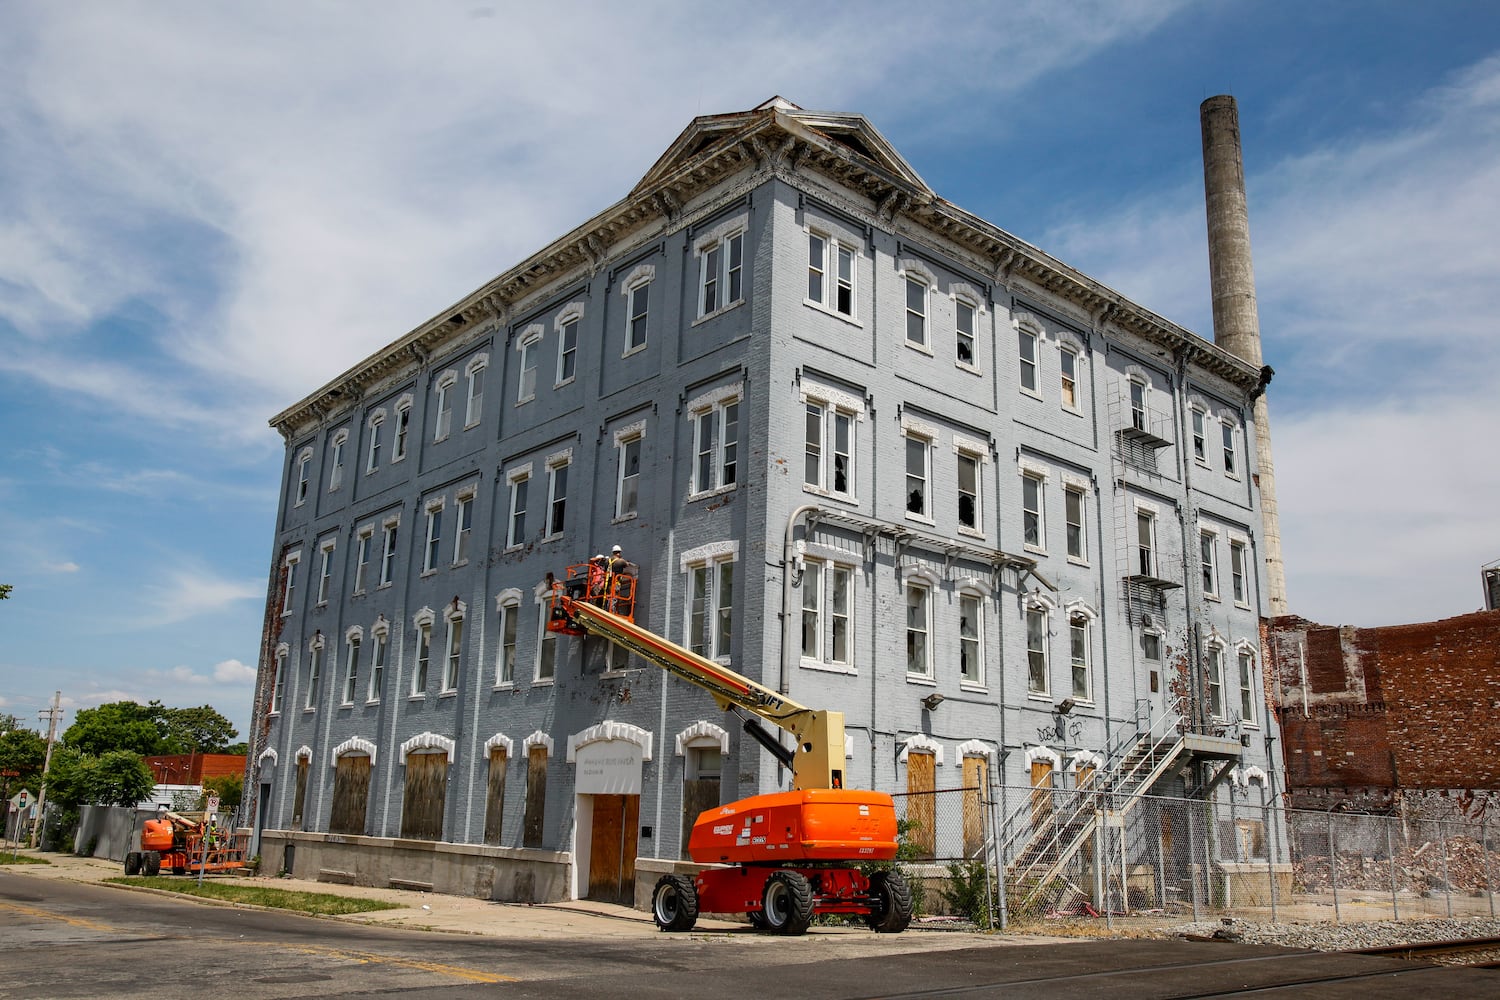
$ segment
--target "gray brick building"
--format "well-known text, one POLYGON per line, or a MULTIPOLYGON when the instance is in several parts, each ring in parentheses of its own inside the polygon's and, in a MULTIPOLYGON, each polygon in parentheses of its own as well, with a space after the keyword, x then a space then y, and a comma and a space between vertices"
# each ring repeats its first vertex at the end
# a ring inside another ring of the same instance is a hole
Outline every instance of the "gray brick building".
POLYGON ((848 783, 896 792, 981 786, 993 791, 996 817, 1027 805, 1004 787, 1066 788, 1110 771, 1152 727, 1194 736, 1178 761, 1151 778, 1154 790, 1204 795, 1226 782, 1267 781, 1275 721, 1264 709, 1259 632, 1264 580, 1252 410, 1261 371, 938 196, 862 116, 805 111, 776 98, 749 112, 696 118, 626 197, 273 418, 287 449, 254 717, 249 800, 262 855, 302 875, 410 883, 503 899, 630 898, 685 856, 684 821, 703 806, 788 787, 788 775, 701 691, 593 640, 545 632, 547 577, 618 544, 640 573, 638 622, 809 704, 846 713, 848 783))

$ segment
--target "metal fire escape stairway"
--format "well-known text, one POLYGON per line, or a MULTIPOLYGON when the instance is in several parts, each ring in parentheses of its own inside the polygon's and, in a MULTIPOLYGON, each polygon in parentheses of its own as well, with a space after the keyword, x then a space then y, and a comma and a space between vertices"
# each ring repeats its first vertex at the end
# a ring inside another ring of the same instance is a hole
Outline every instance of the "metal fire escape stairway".
POLYGON ((1103 769, 1094 772, 1059 805, 1059 794, 1050 789, 1035 790, 1032 800, 1015 811, 1008 826, 1019 831, 1004 847, 1012 858, 1006 869, 1006 884, 1016 887, 1018 906, 1026 909, 1061 874, 1098 829, 1107 813, 1121 822, 1160 779, 1186 758, 1199 762, 1220 762, 1211 779, 1195 792, 1197 797, 1206 797, 1240 758, 1241 744, 1236 740, 1188 732, 1180 714, 1166 714, 1144 731, 1132 722, 1122 732, 1123 739, 1112 741, 1110 760, 1103 769), (1029 824, 1021 814, 1030 811, 1029 824))

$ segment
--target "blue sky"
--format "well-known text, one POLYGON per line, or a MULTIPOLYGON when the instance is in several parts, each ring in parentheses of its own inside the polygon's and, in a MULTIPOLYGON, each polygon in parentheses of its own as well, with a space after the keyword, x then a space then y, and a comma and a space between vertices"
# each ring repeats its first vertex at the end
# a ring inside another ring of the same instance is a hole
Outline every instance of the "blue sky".
POLYGON ((1494 437, 1500 363, 1500 7, 1487 3, 1261 2, 760 3, 746 9, 687 3, 202 4, 182 2, 9 3, 0 8, 0 422, 0 580, 16 587, 0 610, 0 709, 32 720, 57 689, 70 710, 124 698, 216 707, 246 730, 283 452, 267 418, 625 194, 694 115, 747 109, 777 93, 806 108, 865 113, 939 193, 1195 331, 1211 338, 1197 105, 1226 91, 1239 99, 1264 350, 1278 374, 1269 392, 1291 608, 1314 621, 1367 625, 1436 619, 1479 607, 1478 567, 1500 557, 1500 450, 1494 437))

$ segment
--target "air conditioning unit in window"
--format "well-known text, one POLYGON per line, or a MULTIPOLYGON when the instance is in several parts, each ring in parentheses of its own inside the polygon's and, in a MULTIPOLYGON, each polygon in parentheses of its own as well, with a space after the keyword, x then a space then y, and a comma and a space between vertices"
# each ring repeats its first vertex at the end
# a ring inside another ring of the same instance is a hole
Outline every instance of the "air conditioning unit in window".
POLYGON ((1155 624, 1153 616, 1148 613, 1143 613, 1140 619, 1140 623, 1143 628, 1152 628, 1155 624))
POLYGON ((1239 739, 1242 746, 1248 748, 1251 744, 1251 738, 1249 734, 1241 734, 1239 739))

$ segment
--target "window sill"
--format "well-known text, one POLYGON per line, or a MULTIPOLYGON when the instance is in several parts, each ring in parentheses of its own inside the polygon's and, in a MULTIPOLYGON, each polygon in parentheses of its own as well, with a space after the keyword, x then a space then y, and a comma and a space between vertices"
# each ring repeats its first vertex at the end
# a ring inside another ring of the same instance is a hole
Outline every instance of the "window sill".
POLYGON ((1212 593, 1204 593, 1204 599, 1217 603, 1221 603, 1221 598, 1218 594, 1212 593))
POLYGON ((273 710, 267 712, 267 718, 278 718, 281 714, 280 710, 273 710))
POLYGON ((969 681, 960 681, 960 690, 968 693, 987 694, 988 690, 987 686, 981 682, 969 681))
POLYGON ((1242 481, 1239 474, 1232 472, 1226 471, 1225 476, 1226 478, 1236 482, 1242 481))
POLYGON ((323 609, 327 607, 328 603, 327 599, 323 599, 318 601, 315 605, 315 609, 323 609))
POLYGON ((864 324, 850 314, 845 314, 831 308, 816 300, 804 299, 804 305, 831 317, 863 330, 864 324))
POLYGON ((935 519, 922 514, 907 511, 905 514, 905 520, 929 526, 935 527, 935 519))
POLYGON ((644 352, 648 345, 644 343, 643 344, 627 348, 621 355, 622 359, 644 352))
POLYGON ((837 493, 816 485, 804 483, 803 492, 852 506, 858 506, 859 502, 857 498, 851 495, 837 493))
POLYGON ((308 715, 315 714, 316 710, 316 706, 312 707, 306 707, 302 710, 304 715, 308 715))
POLYGON ((1074 406, 1070 406, 1064 403, 1061 406, 1062 411, 1071 415, 1082 418, 1085 414, 1081 407, 1074 406))
POLYGON ((687 498, 687 502, 694 502, 732 492, 738 488, 738 483, 727 485, 704 491, 692 493, 687 498))
POLYGON ((423 693, 409 694, 407 697, 408 702, 426 701, 426 696, 425 692, 423 693))
POLYGON ((1235 608, 1248 611, 1252 610, 1250 604, 1247 602, 1237 600, 1233 602, 1235 608))
POLYGON ((908 339, 904 342, 906 347, 918 353, 931 357, 935 357, 935 354, 931 347, 923 343, 914 342, 908 339))
POLYGON ((848 676, 857 676, 858 672, 852 665, 840 664, 803 657, 800 661, 800 668, 805 669, 848 676))
POLYGON ((374 699, 367 699, 365 703, 364 703, 366 707, 375 706, 380 704, 380 700, 378 698, 374 699))
POLYGON ((1087 559, 1070 555, 1067 560, 1069 564, 1087 568, 1090 564, 1087 559))
POLYGON ((457 689, 452 689, 450 690, 440 691, 438 695, 440 700, 454 698, 456 698, 458 693, 457 689))
POLYGON ((518 552, 522 550, 526 547, 525 543, 514 543, 506 546, 504 550, 505 555, 518 552))
POLYGON ((576 380, 576 376, 568 376, 570 377, 554 382, 553 386, 554 390, 559 389, 571 384, 576 380))
POLYGON ((373 468, 368 468, 364 471, 364 475, 368 477, 378 473, 380 467, 375 467, 373 468))
POLYGON ((1019 392, 1023 395, 1027 396, 1041 402, 1045 402, 1044 398, 1038 390, 1025 387, 1026 386, 1018 386, 1019 392))
POLYGON ((1049 693, 1044 692, 1028 691, 1027 696, 1028 701, 1046 705, 1050 711, 1052 707, 1052 699, 1049 693))
POLYGON ((908 672, 905 674, 906 683, 919 686, 936 687, 937 683, 935 678, 929 674, 919 674, 908 672))
POLYGON ((1205 458, 1201 458, 1194 456, 1194 465, 1199 468, 1206 471, 1211 471, 1209 464, 1205 458))
POLYGON ((644 668, 617 668, 601 672, 598 676, 602 679, 614 679, 625 678, 639 675, 644 672, 644 668))
POLYGON ((690 327, 695 327, 725 314, 742 305, 745 301, 743 297, 730 303, 724 305, 711 312, 705 313, 694 320, 690 327))
POLYGON ((611 524, 620 524, 639 518, 639 513, 634 511, 619 515, 611 519, 611 524))
POLYGON ((465 558, 451 563, 449 567, 451 569, 455 569, 466 566, 469 561, 467 557, 465 558))
POLYGON ((535 394, 533 394, 522 398, 518 398, 516 402, 512 405, 519 407, 529 403, 535 400, 535 394))
POLYGON ((1046 555, 1047 551, 1045 547, 1035 544, 1028 543, 1023 545, 1023 550, 1029 553, 1041 555, 1046 555))
POLYGON ((437 568, 423 570, 419 575, 419 578, 424 579, 434 576, 438 573, 437 568))
POLYGON ((354 703, 351 701, 345 701, 340 703, 338 707, 340 710, 347 709, 351 709, 354 707, 354 703))
POLYGON ((390 589, 393 585, 393 581, 387 581, 378 585, 376 589, 381 590, 390 589))
POLYGON ((443 434, 434 437, 432 441, 433 444, 437 444, 447 440, 452 435, 448 434, 443 434))
POLYGON ((535 678, 531 683, 531 687, 549 687, 555 685, 555 678, 548 677, 550 678, 535 678))
POLYGON ((516 689, 516 684, 512 681, 502 681, 492 686, 492 691, 512 691, 516 689))
POLYGON ((957 534, 963 536, 981 541, 986 540, 986 533, 976 528, 961 526, 957 527, 957 534))
POLYGON ((404 453, 400 455, 393 457, 390 464, 396 464, 402 462, 406 458, 406 454, 404 453))

